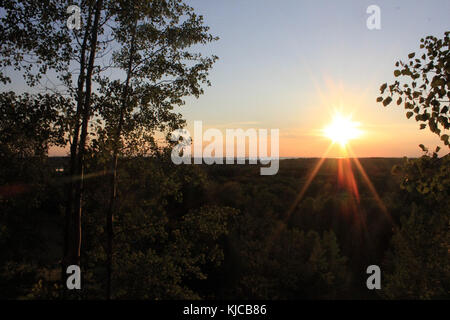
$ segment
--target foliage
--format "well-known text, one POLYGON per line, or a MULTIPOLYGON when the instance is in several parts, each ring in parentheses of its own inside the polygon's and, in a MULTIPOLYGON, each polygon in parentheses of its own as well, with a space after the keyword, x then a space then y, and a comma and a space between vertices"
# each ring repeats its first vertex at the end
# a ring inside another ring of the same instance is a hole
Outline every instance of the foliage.
POLYGON ((46 156, 49 146, 64 145, 66 141, 64 137, 65 132, 64 111, 70 105, 70 101, 58 95, 43 94, 33 95, 28 94, 18 95, 12 92, 4 92, 0 94, 0 112, 2 116, 0 120, 0 155, 2 158, 9 157, 17 157, 22 158, 40 156, 46 156))
POLYGON ((388 255, 385 265, 385 284, 381 293, 385 297, 391 299, 446 299, 450 290, 450 243, 449 216, 444 212, 430 216, 430 211, 414 206, 411 214, 403 219, 401 228, 393 237, 391 250, 388 255))
MULTIPOLYGON (((184 104, 184 97, 191 95, 198 97, 203 91, 203 85, 209 85, 208 72, 216 60, 216 56, 206 57, 197 51, 199 46, 217 40, 208 31, 201 16, 196 14, 191 7, 182 1, 173 0, 141 1, 78 0, 70 3, 81 8, 81 28, 72 30, 67 27, 67 2, 57 0, 35 1, 4 0, 1 5, 0 34, 2 41, 0 48, 0 81, 6 83, 12 81, 7 75, 11 70, 20 71, 29 86, 42 86, 68 98, 46 103, 46 114, 41 114, 43 121, 58 122, 60 144, 70 144, 70 161, 67 168, 65 241, 62 269, 69 264, 80 264, 80 257, 82 238, 82 216, 86 213, 84 209, 84 193, 90 181, 85 181, 85 173, 90 171, 87 165, 94 150, 98 151, 104 169, 112 171, 110 204, 104 203, 105 208, 110 206, 108 224, 108 245, 112 240, 112 224, 117 183, 117 160, 119 156, 154 155, 156 130, 162 131, 164 137, 169 132, 184 125, 184 121, 173 109, 184 104), (54 81, 54 88, 47 88, 49 81, 43 82, 50 74, 54 81), (114 164, 109 167, 108 154, 114 164)), ((41 139, 35 144, 46 150, 46 142, 41 139)), ((21 137, 17 132, 11 132, 11 140, 21 137)), ((37 133, 24 127, 28 135, 37 133)), ((40 97, 44 103, 50 98, 40 97)))
POLYGON ((239 246, 242 250, 241 254, 244 261, 243 273, 239 283, 237 291, 241 298, 266 299, 337 299, 348 287, 349 275, 346 264, 346 258, 341 256, 336 237, 333 232, 325 232, 321 238, 316 231, 305 232, 294 229, 292 230, 283 230, 273 242, 256 241, 248 239, 248 243, 239 246))
MULTIPOLYGON (((113 37, 119 46, 111 52, 111 67, 115 74, 125 73, 125 78, 99 75, 95 78, 100 84, 98 95, 94 107, 96 118, 96 130, 95 135, 101 137, 103 146, 110 149, 118 142, 121 152, 128 154, 143 153, 137 147, 144 135, 153 137, 157 131, 162 131, 164 136, 185 124, 179 113, 174 112, 174 107, 183 105, 185 97, 191 95, 197 97, 203 93, 203 84, 210 85, 207 75, 217 58, 216 56, 207 57, 194 50, 194 46, 207 44, 218 39, 208 33, 209 27, 203 25, 203 17, 196 15, 191 7, 180 1, 135 1, 131 2, 120 1, 111 6, 111 14, 117 17, 111 31, 113 37)), ((152 151, 146 147, 147 152, 152 151)))
POLYGON ((392 239, 392 246, 385 263, 387 272, 385 288, 382 293, 385 297, 392 299, 440 299, 448 297, 450 290, 450 217, 448 209, 450 205, 450 154, 439 159, 435 153, 431 156, 425 155, 417 159, 405 159, 403 164, 393 168, 393 172, 402 177, 401 189, 407 194, 407 201, 412 203, 411 211, 401 219, 401 226, 392 239))
POLYGON ((415 120, 421 122, 420 129, 424 129, 428 125, 431 131, 439 136, 444 143, 450 147, 449 136, 446 132, 450 127, 449 117, 450 85, 450 32, 446 31, 443 38, 439 39, 437 37, 431 36, 421 39, 420 47, 423 51, 416 53, 409 53, 407 62, 397 61, 395 65, 398 69, 394 70, 394 77, 401 77, 402 81, 398 80, 388 86, 386 82, 379 88, 382 95, 376 100, 386 106, 390 104, 397 95, 396 105, 404 104, 407 118, 411 118, 415 113, 415 120))
MULTIPOLYGON (((167 155, 159 154, 161 158, 140 156, 120 159, 117 213, 114 218, 115 234, 112 285, 113 293, 111 298, 126 299, 165 299, 200 298, 204 295, 197 288, 203 282, 207 282, 209 270, 217 269, 224 259, 222 241, 229 231, 228 223, 236 213, 234 209, 210 204, 202 196, 203 191, 207 189, 207 181, 202 172, 193 167, 178 167, 172 164, 167 155), (195 198, 191 199, 192 191, 195 198)), ((84 272, 89 274, 83 292, 85 298, 96 298, 103 295, 105 272, 104 266, 106 257, 104 241, 107 235, 104 226, 104 208, 109 198, 108 189, 104 187, 104 169, 102 160, 97 161, 97 153, 92 153, 87 168, 92 176, 86 197, 86 210, 91 213, 86 219, 85 235, 86 243, 84 249, 86 253, 84 272)))
MULTIPOLYGON (((400 187, 402 191, 401 197, 410 204, 409 209, 400 220, 400 227, 396 229, 385 261, 386 283, 381 295, 391 299, 407 298, 422 299, 443 298, 448 297, 450 273, 450 234, 449 230, 450 184, 450 154, 438 158, 439 146, 432 153, 421 143, 419 146, 425 154, 417 159, 404 159, 403 163, 393 167, 391 171, 401 179, 400 187)), ((422 55, 414 53, 408 55, 409 62, 396 61, 395 77, 403 77, 404 82, 396 81, 392 85, 383 84, 380 89, 382 95, 387 89, 387 96, 376 98, 386 106, 390 104, 394 95, 398 95, 397 106, 403 102, 409 119, 416 113, 415 120, 421 122, 420 129, 424 129, 428 125, 431 131, 439 136, 444 143, 450 147, 449 138, 445 131, 449 129, 450 71, 450 32, 446 32, 442 40, 431 35, 421 40, 422 55)))
POLYGON ((411 198, 427 205, 431 205, 431 208, 439 208, 443 206, 449 201, 448 197, 450 188, 450 154, 438 159, 436 152, 432 156, 424 155, 417 159, 409 159, 405 158, 402 164, 394 166, 392 170, 394 174, 399 175, 402 179, 400 187, 408 192, 411 198))
MULTIPOLYGON (((361 188, 361 215, 367 216, 367 234, 372 241, 362 241, 357 222, 351 220, 345 204, 348 200, 341 197, 342 190, 331 187, 322 189, 336 178, 334 159, 327 160, 307 194, 304 205, 300 205, 293 218, 286 220, 283 214, 301 186, 301 179, 314 163, 307 160, 282 160, 277 176, 261 177, 256 166, 176 166, 171 163, 169 154, 160 153, 152 157, 124 157, 119 160, 118 214, 114 218, 115 234, 112 297, 118 299, 178 299, 183 298, 220 299, 253 298, 270 299, 357 298, 366 297, 365 270, 369 262, 381 265, 381 259, 386 249, 384 243, 390 240, 390 226, 384 223, 383 215, 376 205, 369 205, 373 199, 368 190, 361 188), (233 198, 227 193, 238 194, 243 196, 233 198)), ((9 266, 0 276, 1 285, 12 290, 4 292, 7 298, 50 299, 60 296, 55 278, 58 278, 57 263, 60 258, 63 197, 63 177, 53 170, 63 164, 67 165, 67 159, 50 158, 48 171, 37 176, 47 177, 41 192, 33 191, 22 195, 12 195, 2 208, 3 224, 6 228, 2 244, 2 266, 9 266)), ((109 198, 109 192, 104 183, 106 170, 100 153, 95 150, 88 153, 86 195, 83 237, 85 241, 83 246, 82 289, 79 295, 65 297, 76 299, 98 299, 104 297, 105 275, 105 205, 109 198)), ((389 194, 395 200, 385 203, 394 216, 409 206, 410 200, 399 197, 396 177, 390 177, 390 168, 397 160, 370 159, 362 162, 382 198, 389 194)), ((31 172, 24 180, 31 184, 36 174, 31 172)), ((36 169, 42 171, 45 167, 39 164, 36 169)))
MULTIPOLYGON (((73 45, 75 38, 71 37, 70 30, 66 27, 67 13, 67 2, 58 0, 25 0, 21 1, 11 0, 3 0, 0 7, 4 13, 0 19, 0 36, 2 40, 0 44, 0 81, 4 83, 12 82, 10 77, 3 72, 11 68, 16 71, 24 71, 24 77, 29 85, 36 85, 50 69, 67 75, 69 71, 69 63, 76 53, 73 45)), ((86 5, 87 1, 80 1, 86 5)))

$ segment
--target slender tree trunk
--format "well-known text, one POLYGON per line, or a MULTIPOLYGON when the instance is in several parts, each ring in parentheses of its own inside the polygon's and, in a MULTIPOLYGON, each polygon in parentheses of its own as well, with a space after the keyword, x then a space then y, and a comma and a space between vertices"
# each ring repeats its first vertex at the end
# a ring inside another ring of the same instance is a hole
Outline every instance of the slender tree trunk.
POLYGON ((113 223, 116 199, 117 197, 117 176, 118 158, 124 118, 125 111, 127 107, 130 85, 130 80, 132 76, 133 57, 135 48, 135 36, 137 25, 137 21, 135 22, 130 47, 130 52, 127 69, 127 73, 125 85, 122 96, 122 104, 120 108, 119 120, 113 143, 113 151, 111 177, 111 195, 106 217, 107 243, 107 283, 106 298, 111 300, 112 263, 113 261, 113 240, 114 236, 113 223))
POLYGON ((84 173, 84 157, 88 132, 88 126, 90 117, 91 109, 92 76, 93 72, 97 46, 97 41, 99 29, 99 23, 103 1, 101 0, 97 0, 96 5, 91 35, 89 53, 89 60, 86 70, 86 74, 84 104, 82 111, 81 133, 79 140, 75 174, 76 178, 75 185, 74 210, 71 219, 72 225, 73 239, 71 239, 69 246, 69 251, 70 263, 80 266, 81 246, 81 225, 82 209, 84 173))
POLYGON ((83 40, 80 49, 80 72, 77 83, 77 102, 75 118, 75 122, 72 141, 70 149, 69 178, 67 185, 67 195, 65 211, 64 249, 62 264, 62 273, 63 287, 64 289, 67 276, 66 272, 70 259, 71 246, 74 236, 72 230, 73 230, 71 218, 73 214, 74 182, 76 178, 75 174, 76 170, 77 149, 80 127, 80 117, 83 105, 83 93, 85 81, 85 76, 86 68, 85 64, 86 60, 86 56, 87 44, 90 32, 92 16, 92 5, 89 9, 89 12, 86 27, 84 30, 83 40))

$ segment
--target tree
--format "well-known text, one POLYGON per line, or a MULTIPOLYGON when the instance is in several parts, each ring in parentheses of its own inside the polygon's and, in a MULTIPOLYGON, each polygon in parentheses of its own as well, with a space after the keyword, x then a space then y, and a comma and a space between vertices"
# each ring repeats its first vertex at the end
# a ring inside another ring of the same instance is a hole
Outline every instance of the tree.
MULTIPOLYGON (((64 280, 66 266, 70 264, 80 265, 81 241, 81 220, 84 198, 86 153, 90 143, 95 143, 96 135, 106 137, 111 148, 111 199, 107 211, 110 238, 108 247, 112 249, 112 222, 116 195, 117 173, 117 160, 123 149, 124 140, 136 141, 136 134, 151 134, 158 127, 161 131, 181 126, 183 122, 180 116, 172 112, 173 108, 184 103, 182 97, 189 95, 199 96, 203 91, 201 84, 208 83, 207 74, 217 57, 204 57, 187 49, 197 44, 205 44, 214 40, 203 23, 202 17, 195 14, 192 8, 182 2, 173 0, 137 1, 81 0, 72 2, 81 8, 81 30, 66 28, 67 12, 67 2, 57 0, 35 1, 4 0, 1 4, 5 14, 0 20, 0 35, 4 40, 0 45, 2 71, 12 68, 22 71, 30 86, 42 85, 41 81, 50 69, 55 71, 60 84, 64 88, 62 94, 70 96, 74 102, 66 111, 68 128, 66 132, 70 145, 70 158, 67 183, 65 245, 62 272, 64 280), (111 60, 117 76, 125 73, 125 81, 118 76, 113 80, 101 74, 111 66, 107 60, 111 60), (101 122, 94 132, 91 121, 93 116, 101 122), (95 81, 100 84, 98 92, 93 89, 95 81)), ((2 73, 0 80, 8 82, 9 78, 2 73)))
POLYGON ((0 36, 2 40, 0 44, 0 80, 4 83, 12 82, 10 78, 5 72, 10 70, 23 71, 25 79, 30 86, 36 86, 48 70, 55 70, 59 73, 68 73, 68 62, 73 59, 76 51, 72 45, 69 31, 65 26, 67 5, 66 1, 46 0, 42 1, 34 0, 2 0, 0 7, 4 13, 0 19, 0 36))
POLYGON ((345 293, 348 288, 349 280, 349 275, 346 263, 346 258, 341 255, 336 237, 332 231, 324 232, 322 237, 315 231, 304 232, 295 228, 291 230, 286 229, 279 233, 279 237, 270 243, 259 241, 246 240, 241 247, 241 253, 243 261, 243 271, 237 286, 237 293, 242 298, 265 299, 335 299, 345 293))
MULTIPOLYGON (((449 207, 450 173, 449 166, 450 154, 438 158, 439 146, 432 153, 421 143, 420 148, 424 151, 424 155, 417 159, 404 159, 403 163, 393 167, 392 172, 401 178, 401 188, 409 213, 402 217, 400 227, 395 231, 385 263, 386 275, 385 287, 381 294, 385 297, 393 299, 404 298, 426 299, 446 297, 450 289, 448 279, 450 279, 450 256, 449 207)), ((444 38, 440 39, 433 36, 429 36, 421 40, 420 48, 424 51, 420 57, 413 53, 408 54, 409 62, 397 61, 394 76, 404 78, 404 84, 397 80, 391 85, 384 84, 380 87, 381 95, 388 89, 386 98, 378 97, 377 101, 386 106, 392 102, 392 97, 398 96, 397 105, 404 103, 407 118, 411 118, 416 113, 415 120, 421 122, 420 129, 424 129, 428 125, 431 131, 439 136, 446 146, 450 146, 449 137, 446 133, 449 128, 450 72, 450 32, 445 32, 444 38)))
POLYGON ((398 97, 396 101, 397 105, 404 104, 407 118, 411 118, 415 113, 415 121, 422 122, 419 129, 424 129, 428 126, 432 132, 438 135, 445 144, 450 147, 449 136, 446 132, 450 127, 449 117, 450 87, 450 33, 448 30, 441 40, 431 35, 421 40, 420 48, 422 52, 408 54, 408 62, 398 61, 394 64, 398 69, 394 70, 394 77, 401 77, 402 81, 397 80, 389 86, 385 83, 379 88, 382 95, 376 100, 386 106, 392 102, 394 97, 398 97))
MULTIPOLYGON (((201 288, 209 281, 211 270, 217 270, 224 258, 222 245, 229 230, 229 223, 237 210, 208 204, 207 199, 201 195, 209 189, 208 180, 199 166, 176 166, 171 162, 170 151, 150 157, 141 156, 119 158, 120 178, 114 223, 114 249, 112 288, 111 297, 117 299, 196 299, 205 297, 205 292, 201 288), (188 200, 192 190, 197 190, 194 203, 188 200)), ((86 191, 85 208, 90 213, 86 218, 85 232, 84 261, 88 273, 84 282, 83 293, 86 298, 104 298, 106 279, 107 275, 103 266, 106 260, 106 246, 107 230, 103 223, 105 210, 103 204, 109 204, 110 190, 105 182, 105 174, 90 178, 86 191)), ((110 153, 105 159, 101 153, 96 150, 88 157, 87 174, 105 172, 105 165, 109 169, 110 153)))
POLYGON ((450 260, 448 252, 449 248, 450 234, 448 230, 449 220, 445 215, 434 216, 430 218, 428 212, 420 211, 413 211, 410 216, 402 221, 402 227, 399 233, 395 234, 392 240, 392 249, 389 253, 385 266, 386 273, 385 276, 385 286, 382 291, 383 296, 390 299, 448 299, 448 294, 450 289, 450 285, 449 281, 450 277, 450 260))
MULTIPOLYGON (((105 10, 106 6, 103 0, 81 0, 72 3, 84 9, 82 17, 83 26, 80 31, 75 29, 69 30, 66 25, 68 4, 64 1, 52 0, 39 1, 33 0, 20 1, 12 0, 6 0, 1 3, 5 14, 1 19, 0 32, 3 40, 0 49, 2 69, 12 67, 18 71, 22 71, 29 86, 41 85, 40 81, 50 69, 57 73, 57 79, 66 90, 60 93, 71 96, 76 102, 76 109, 67 109, 67 121, 69 125, 67 132, 69 138, 71 158, 68 172, 69 176, 67 190, 66 218, 64 256, 62 260, 62 274, 64 283, 66 266, 73 264, 80 265, 81 235, 81 226, 84 155, 88 136, 88 127, 92 112, 91 108, 92 80, 93 76, 101 70, 94 65, 96 60, 110 40, 108 38, 98 41, 99 34, 104 34, 104 26, 111 16, 105 10), (78 71, 77 85, 73 85, 73 72, 78 71)), ((2 73, 1 80, 7 82, 11 80, 2 73)))
POLYGON ((43 94, 32 95, 28 94, 18 95, 12 92, 4 92, 0 94, 0 113, 2 116, 0 120, 0 157, 3 159, 42 157, 47 155, 49 147, 53 145, 62 146, 68 141, 64 138, 65 128, 63 111, 70 105, 70 100, 64 98, 58 95, 43 94))
POLYGON ((0 96, 0 168, 0 240, 0 250, 2 254, 0 260, 0 286, 4 289, 0 295, 2 299, 25 296, 29 287, 39 275, 41 268, 51 269, 49 239, 53 240, 59 233, 49 232, 50 221, 61 215, 57 209, 61 194, 58 187, 54 184, 58 174, 47 159, 48 151, 51 146, 63 146, 67 141, 64 136, 65 124, 63 111, 70 106, 70 100, 55 94, 27 94, 17 95, 12 92, 2 92, 0 96))
POLYGON ((119 1, 111 9, 117 16, 116 25, 112 28, 114 37, 121 48, 113 52, 113 67, 123 71, 126 75, 124 80, 107 77, 100 79, 102 95, 97 103, 103 122, 99 129, 105 134, 111 146, 111 177, 110 181, 111 195, 107 210, 107 268, 108 272, 107 283, 107 297, 111 297, 111 290, 113 226, 113 220, 117 195, 117 172, 119 155, 123 154, 124 140, 129 143, 142 137, 133 133, 145 131, 148 135, 156 130, 163 131, 167 135, 173 130, 181 127, 184 123, 179 115, 172 112, 173 107, 184 104, 183 97, 189 95, 199 96, 203 92, 202 83, 208 84, 207 75, 217 57, 204 57, 199 53, 191 52, 190 48, 195 45, 208 43, 217 39, 208 33, 208 27, 203 25, 203 18, 195 14, 192 8, 180 1, 119 1))

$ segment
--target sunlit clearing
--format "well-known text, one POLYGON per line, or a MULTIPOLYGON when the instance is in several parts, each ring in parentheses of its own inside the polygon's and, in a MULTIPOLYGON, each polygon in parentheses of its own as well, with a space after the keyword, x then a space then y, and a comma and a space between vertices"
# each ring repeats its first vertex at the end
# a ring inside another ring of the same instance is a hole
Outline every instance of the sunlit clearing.
POLYGON ((357 138, 363 133, 359 128, 360 124, 356 122, 351 121, 351 116, 344 117, 341 113, 336 113, 331 124, 324 128, 323 132, 325 136, 332 140, 334 142, 338 142, 343 148, 347 144, 349 140, 357 138))

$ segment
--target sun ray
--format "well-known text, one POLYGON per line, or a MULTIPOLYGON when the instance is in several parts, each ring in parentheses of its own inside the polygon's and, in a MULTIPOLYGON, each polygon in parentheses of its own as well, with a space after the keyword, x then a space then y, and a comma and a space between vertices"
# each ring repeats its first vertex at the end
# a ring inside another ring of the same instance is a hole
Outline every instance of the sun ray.
POLYGON ((329 146, 323 155, 316 164, 315 166, 309 175, 304 185, 300 191, 296 198, 285 215, 287 219, 292 213, 292 212, 301 200, 306 192, 309 186, 317 174, 326 158, 333 145, 333 143, 329 145, 329 146))
POLYGON ((344 186, 352 193, 358 204, 360 199, 359 196, 359 192, 357 184, 351 165, 350 159, 347 157, 343 158, 337 159, 338 163, 338 181, 341 186, 344 186))
POLYGON ((267 239, 269 239, 269 243, 273 243, 273 240, 276 239, 284 227, 286 222, 288 221, 292 213, 295 209, 302 199, 308 188, 322 166, 324 162, 334 143, 331 143, 326 150, 322 156, 318 161, 313 169, 310 173, 305 183, 302 188, 299 192, 291 205, 283 217, 283 223, 279 224, 278 226, 272 234, 273 235, 267 239))
POLYGON ((347 148, 358 170, 359 171, 373 196, 374 196, 377 203, 380 208, 391 224, 395 227, 395 223, 392 218, 383 202, 370 179, 361 164, 359 160, 355 155, 350 145, 348 145, 347 148))

